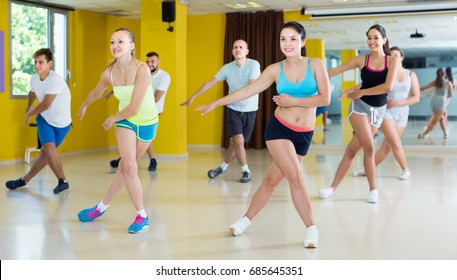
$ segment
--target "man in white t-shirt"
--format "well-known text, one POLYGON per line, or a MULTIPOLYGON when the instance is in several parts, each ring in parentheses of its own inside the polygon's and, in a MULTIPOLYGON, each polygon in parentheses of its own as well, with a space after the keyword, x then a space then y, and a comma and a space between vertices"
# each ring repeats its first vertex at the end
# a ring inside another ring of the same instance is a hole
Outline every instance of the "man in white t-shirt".
MULTIPOLYGON (((170 75, 166 72, 159 68, 160 63, 160 59, 159 55, 155 52, 149 52, 146 56, 146 63, 149 67, 151 72, 152 88, 153 88, 156 105, 159 115, 163 112, 166 94, 170 85, 171 80, 170 75)), ((157 162, 154 151, 153 143, 152 141, 147 151, 150 159, 150 163, 148 169, 150 171, 157 171, 157 162)), ((110 161, 110 166, 115 168, 119 165, 120 158, 110 161)))
POLYGON ((34 68, 36 72, 31 78, 30 85, 30 90, 28 96, 28 104, 26 110, 26 119, 25 124, 28 124, 32 116, 37 115, 36 120, 39 140, 41 144, 41 151, 28 173, 23 177, 16 180, 11 180, 6 182, 6 188, 13 190, 25 186, 33 177, 48 164, 58 179, 58 185, 53 189, 54 194, 58 194, 69 189, 69 185, 64 174, 63 167, 57 152, 57 148, 62 142, 69 131, 72 120, 71 117, 71 96, 69 88, 64 79, 52 70, 53 58, 52 51, 48 48, 43 48, 36 51, 33 56, 34 60, 34 68), (32 107, 36 98, 39 102, 37 105, 32 107))
MULTIPOLYGON (((228 105, 225 110, 227 123, 227 133, 230 139, 228 148, 225 155, 224 160, 219 167, 209 170, 207 174, 209 178, 214 178, 225 172, 230 162, 236 157, 240 163, 242 175, 239 181, 244 184, 251 180, 251 173, 248 167, 246 153, 244 145, 249 141, 254 127, 258 105, 258 93, 250 98, 228 105)), ((210 89, 220 81, 226 81, 229 88, 228 94, 248 85, 259 77, 261 72, 259 62, 255 60, 247 58, 249 51, 247 43, 243 40, 236 40, 233 45, 232 49, 233 61, 224 65, 216 74, 213 78, 202 85, 188 100, 181 104, 181 106, 185 105, 188 107, 193 101, 197 97, 210 89)))

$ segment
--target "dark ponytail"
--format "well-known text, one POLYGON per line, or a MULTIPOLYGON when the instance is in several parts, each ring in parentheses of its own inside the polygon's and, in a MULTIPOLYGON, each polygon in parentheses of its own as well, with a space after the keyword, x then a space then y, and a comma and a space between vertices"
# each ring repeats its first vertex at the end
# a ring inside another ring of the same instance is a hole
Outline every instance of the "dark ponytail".
POLYGON ((381 36, 387 40, 383 46, 383 50, 386 55, 390 55, 390 51, 389 42, 388 37, 387 39, 385 28, 378 24, 374 24, 376 25, 371 26, 366 33, 367 37, 368 36, 368 32, 373 29, 375 29, 380 32, 381 36))
MULTIPOLYGON (((294 21, 291 21, 286 23, 282 26, 281 31, 286 28, 290 28, 295 30, 300 36, 301 41, 306 39, 306 32, 304 27, 299 23, 294 21)), ((303 46, 301 50, 301 54, 302 56, 306 56, 306 48, 303 44, 303 46)))

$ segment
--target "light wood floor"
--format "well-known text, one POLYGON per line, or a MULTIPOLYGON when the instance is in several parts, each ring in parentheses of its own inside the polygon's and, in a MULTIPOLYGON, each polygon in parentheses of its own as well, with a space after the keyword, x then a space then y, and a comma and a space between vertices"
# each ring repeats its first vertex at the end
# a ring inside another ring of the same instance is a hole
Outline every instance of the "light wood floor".
MULTIPOLYGON (((61 156, 70 184, 70 192, 55 196, 52 191, 57 181, 49 168, 45 169, 25 187, 12 192, 4 187, 0 199, 0 260, 108 259, 189 260, 270 260, 279 259, 302 260, 380 260, 457 259, 457 162, 454 151, 444 152, 423 152, 422 148, 408 150, 408 160, 413 173, 410 181, 397 180, 400 169, 391 156, 378 169, 377 179, 380 196, 379 204, 367 204, 368 186, 366 178, 355 178, 348 174, 333 197, 325 200, 318 199, 318 189, 330 185, 344 149, 314 144, 303 164, 307 187, 311 195, 315 221, 319 230, 319 249, 307 249, 303 248, 304 227, 293 206, 287 183, 283 182, 271 201, 254 220, 250 228, 240 237, 229 236, 228 226, 244 213, 271 160, 267 150, 248 150, 249 164, 254 177, 251 183, 243 184, 237 182, 241 175, 238 163, 233 163, 225 174, 213 180, 207 178, 206 171, 219 165, 224 152, 217 149, 190 149, 188 159, 174 159, 159 158, 158 172, 148 172, 146 156, 141 160, 139 174, 143 187, 145 206, 150 218, 151 228, 143 234, 133 235, 127 233, 127 228, 134 218, 135 211, 125 190, 120 192, 104 215, 91 224, 78 222, 77 214, 81 209, 93 206, 101 200, 113 175, 107 163, 118 155, 114 150, 95 151, 61 156)), ((12 165, 0 166, 0 182, 24 175, 28 167, 24 162, 12 165)), ((353 169, 361 162, 360 158, 353 163, 353 169)))

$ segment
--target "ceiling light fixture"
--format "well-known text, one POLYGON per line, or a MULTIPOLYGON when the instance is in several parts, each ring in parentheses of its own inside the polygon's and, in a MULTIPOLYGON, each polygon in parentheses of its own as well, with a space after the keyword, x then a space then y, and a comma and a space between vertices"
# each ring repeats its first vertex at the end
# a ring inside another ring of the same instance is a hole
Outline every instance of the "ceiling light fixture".
POLYGON ((255 2, 251 1, 249 2, 242 3, 224 4, 224 5, 231 8, 237 9, 241 9, 258 8, 262 8, 263 6, 255 2))
POLYGON ((306 14, 310 15, 314 18, 337 17, 351 17, 372 15, 391 14, 416 14, 433 13, 444 12, 457 11, 457 7, 455 3, 424 3, 420 4, 418 3, 413 5, 382 6, 358 7, 341 8, 327 9, 306 9, 306 14))

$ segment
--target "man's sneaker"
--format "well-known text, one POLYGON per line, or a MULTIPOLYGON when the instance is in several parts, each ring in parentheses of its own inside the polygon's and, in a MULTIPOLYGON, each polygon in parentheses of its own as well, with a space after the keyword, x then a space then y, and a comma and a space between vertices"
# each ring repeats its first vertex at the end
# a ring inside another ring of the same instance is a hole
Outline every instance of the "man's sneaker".
POLYGON ((8 189, 12 190, 25 186, 26 184, 25 180, 22 178, 20 178, 16 180, 11 180, 6 182, 5 184, 8 189))
POLYGON ((221 167, 217 167, 217 168, 209 170, 207 174, 210 179, 211 177, 211 179, 216 177, 224 173, 224 171, 221 167))
POLYGON ((371 190, 368 197, 367 201, 370 203, 377 203, 378 201, 378 190, 376 189, 372 190, 371 190))
POLYGON ((410 178, 411 176, 411 170, 409 168, 405 168, 407 169, 404 169, 399 177, 400 180, 406 180, 410 178))
POLYGON ((113 168, 117 168, 121 159, 122 158, 118 158, 118 159, 111 160, 110 162, 110 166, 113 168))
POLYGON ((251 173, 247 171, 243 171, 245 172, 242 172, 242 176, 239 181, 241 182, 239 183, 246 183, 250 181, 251 181, 251 173))
POLYGON ((104 214, 105 211, 101 212, 101 210, 97 208, 97 205, 93 207, 86 209, 83 210, 78 213, 78 217, 81 222, 90 222, 94 220, 104 214))
POLYGON ((332 196, 334 192, 333 188, 331 187, 327 187, 329 188, 321 188, 319 191, 319 195, 321 199, 324 199, 332 196))
POLYGON ((318 231, 316 227, 317 226, 311 226, 306 229, 306 233, 304 241, 304 247, 309 248, 317 248, 318 246, 318 231))
POLYGON ((148 217, 144 218, 140 216, 142 215, 137 215, 133 223, 129 226, 128 231, 129 233, 136 234, 140 233, 148 228, 149 228, 149 226, 148 217))
POLYGON ((366 174, 363 168, 359 168, 357 169, 353 172, 353 176, 356 177, 366 176, 366 174))
POLYGON ((151 159, 150 162, 148 169, 148 171, 156 171, 157 169, 157 163, 156 159, 151 159))
POLYGON ((229 226, 229 229, 234 236, 237 236, 241 234, 250 226, 251 222, 246 216, 242 216, 244 217, 239 218, 235 223, 229 226))
POLYGON ((58 185, 54 188, 53 192, 54 194, 58 194, 69 189, 69 183, 64 181, 59 180, 59 181, 58 185))

